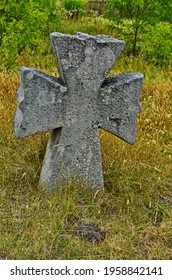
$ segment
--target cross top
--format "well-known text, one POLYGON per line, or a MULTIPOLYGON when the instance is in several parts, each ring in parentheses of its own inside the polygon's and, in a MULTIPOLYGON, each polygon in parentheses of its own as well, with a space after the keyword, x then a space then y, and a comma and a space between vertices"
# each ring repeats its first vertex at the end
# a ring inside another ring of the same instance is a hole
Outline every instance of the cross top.
POLYGON ((98 128, 102 128, 119 137, 130 144, 134 144, 136 133, 136 116, 139 112, 141 108, 139 98, 143 82, 143 75, 139 73, 124 74, 106 78, 107 75, 123 49, 124 42, 109 36, 104 35, 92 36, 82 33, 78 33, 74 36, 58 33, 52 33, 50 37, 52 46, 58 65, 59 78, 52 77, 37 70, 24 67, 21 68, 20 86, 17 93, 18 105, 16 113, 14 125, 16 137, 21 138, 40 132, 51 130, 50 138, 48 143, 40 178, 40 185, 51 192, 58 184, 62 184, 72 177, 81 179, 86 183, 94 188, 102 188, 104 184, 103 179, 100 145, 98 128))

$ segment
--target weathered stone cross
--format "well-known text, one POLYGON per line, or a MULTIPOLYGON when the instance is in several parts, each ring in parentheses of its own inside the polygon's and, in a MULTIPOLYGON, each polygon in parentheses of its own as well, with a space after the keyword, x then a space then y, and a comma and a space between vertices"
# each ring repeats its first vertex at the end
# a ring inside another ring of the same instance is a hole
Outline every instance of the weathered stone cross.
POLYGON ((131 144, 135 142, 136 128, 136 116, 139 112, 141 108, 139 98, 142 87, 143 79, 143 75, 139 73, 124 74, 106 78, 107 75, 123 49, 124 41, 120 41, 110 36, 100 35, 94 37, 82 33, 78 33, 74 36, 58 33, 51 33, 51 39, 52 47, 58 63, 58 69, 60 78, 53 77, 36 70, 24 67, 21 68, 21 77, 20 86, 17 93, 18 105, 15 118, 15 131, 16 137, 20 138, 44 131, 52 130, 48 144, 40 178, 40 185, 50 191, 54 189, 56 185, 62 184, 72 177, 81 179, 86 183, 94 188, 100 188, 104 186, 103 179, 102 166, 98 128, 102 128, 131 144))

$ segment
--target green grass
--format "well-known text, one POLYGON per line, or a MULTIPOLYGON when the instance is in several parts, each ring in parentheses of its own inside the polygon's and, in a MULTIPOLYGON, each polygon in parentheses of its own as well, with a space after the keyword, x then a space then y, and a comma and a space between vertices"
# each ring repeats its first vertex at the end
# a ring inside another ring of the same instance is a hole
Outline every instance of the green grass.
MULTIPOLYGON (((0 192, 1 206, 0 215, 1 219, 0 228, 1 233, 0 252, 0 259, 172 259, 172 128, 171 73, 169 68, 163 69, 146 63, 141 57, 136 58, 121 56, 110 74, 126 73, 139 71, 145 75, 145 80, 141 98, 142 110, 137 119, 137 136, 136 143, 132 146, 101 129, 100 134, 105 184, 105 190, 96 193, 84 187, 81 183, 71 182, 63 189, 59 188, 53 195, 49 196, 37 188, 43 158, 49 133, 43 133, 19 140, 15 138, 13 127, 13 120, 16 108, 16 92, 19 82, 19 73, 14 71, 8 72, 4 70, 0 74, 0 192), (79 224, 95 224, 106 233, 105 241, 97 245, 90 244, 73 234, 73 230, 79 224)), ((30 57, 26 64, 56 76, 58 76, 53 56, 49 51, 43 56, 39 55, 30 57)), ((81 26, 74 28, 75 23, 67 33, 76 33, 81 26)), ((88 32, 86 25, 81 31, 88 32)), ((67 21, 65 33, 70 25, 67 21)), ((96 29, 94 33, 101 33, 96 29)))

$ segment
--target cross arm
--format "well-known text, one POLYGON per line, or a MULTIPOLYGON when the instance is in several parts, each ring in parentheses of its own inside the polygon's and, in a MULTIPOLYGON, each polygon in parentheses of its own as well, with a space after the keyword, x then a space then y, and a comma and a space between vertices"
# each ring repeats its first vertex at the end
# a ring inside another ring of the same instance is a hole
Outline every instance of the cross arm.
POLYGON ((105 79, 100 90, 98 98, 99 110, 99 126, 109 132, 115 135, 129 143, 132 144, 134 143, 136 135, 136 115, 141 111, 141 105, 139 99, 143 83, 143 75, 139 73, 133 73, 131 74, 125 74, 119 75, 105 79))
POLYGON ((40 132, 55 128, 62 127, 63 123, 63 119, 65 103, 65 99, 64 96, 67 90, 66 88, 58 78, 53 77, 31 68, 22 67, 20 73, 20 86, 18 90, 17 95, 18 104, 15 118, 14 123, 14 127, 15 133, 17 138, 21 138, 40 132))

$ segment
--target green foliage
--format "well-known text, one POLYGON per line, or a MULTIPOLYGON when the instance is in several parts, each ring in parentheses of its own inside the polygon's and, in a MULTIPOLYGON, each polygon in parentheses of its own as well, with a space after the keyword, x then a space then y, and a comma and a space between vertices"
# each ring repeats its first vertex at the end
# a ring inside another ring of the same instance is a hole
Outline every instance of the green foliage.
POLYGON ((171 1, 163 0, 110 0, 105 14, 106 18, 100 17, 95 14, 88 15, 84 12, 86 7, 87 0, 61 0, 62 8, 59 14, 59 9, 55 0, 1 0, 0 5, 0 68, 7 68, 18 67, 19 65, 25 65, 29 66, 30 61, 35 54, 39 57, 47 55, 51 56, 50 52, 49 33, 56 31, 73 34, 79 31, 94 35, 99 34, 108 34, 117 38, 124 39, 126 43, 125 50, 127 54, 131 53, 135 55, 139 53, 143 54, 148 61, 157 64, 167 64, 171 62, 171 38, 172 34, 171 27, 171 12, 172 5, 171 1), (60 18, 63 23, 60 26, 60 18))
POLYGON ((6 65, 7 67, 11 66, 21 53, 25 51, 29 52, 37 47, 44 35, 48 35, 52 31, 58 27, 59 23, 59 18, 56 13, 57 9, 56 0, 20 0, 22 1, 14 0, 7 0, 9 1, 4 1, 0 7, 1 18, 0 25, 0 49, 2 57, 2 61, 6 61, 6 65))
POLYGON ((87 1, 83 0, 63 0, 63 5, 66 10, 84 10, 85 8, 85 6, 87 1))
POLYGON ((171 64, 172 60, 172 51, 171 53, 172 47, 172 32, 171 25, 168 23, 164 22, 160 22, 153 26, 149 26, 147 34, 145 34, 144 39, 144 43, 143 50, 147 57, 150 62, 161 64, 166 63, 171 64))
POLYGON ((87 1, 88 0, 63 0, 62 3, 63 8, 67 11, 68 11, 68 15, 72 18, 77 18, 82 15, 85 10, 86 5, 87 1))
MULTIPOLYGON (((129 46, 131 46, 129 51, 134 55, 136 55, 139 49, 138 50, 139 41, 145 40, 143 36, 147 31, 148 29, 150 32, 150 26, 155 26, 159 22, 167 22, 171 23, 170 11, 172 8, 172 4, 167 0, 164 1, 160 0, 110 0, 105 16, 110 19, 115 23, 115 27, 120 31, 125 40, 130 42, 129 46)), ((163 42, 163 37, 162 40, 163 42)))

